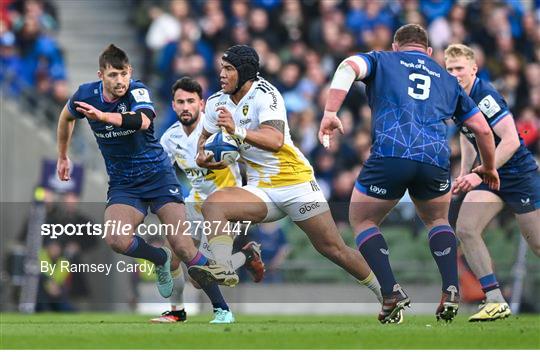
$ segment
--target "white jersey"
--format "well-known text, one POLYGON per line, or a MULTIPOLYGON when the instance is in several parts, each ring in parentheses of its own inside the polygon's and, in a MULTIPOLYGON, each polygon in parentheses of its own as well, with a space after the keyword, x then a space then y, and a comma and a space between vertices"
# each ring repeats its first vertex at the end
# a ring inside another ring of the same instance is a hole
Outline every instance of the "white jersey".
MULTIPOLYGON (((189 195, 186 199, 186 203, 194 203, 193 205, 199 213, 203 202, 211 193, 220 188, 238 186, 242 185, 239 168, 237 163, 230 165, 226 168, 221 170, 211 170, 199 167, 196 162, 197 149, 198 141, 202 131, 203 124, 200 120, 193 132, 189 135, 186 134, 181 124, 177 121, 162 136, 160 142, 170 159, 172 164, 176 163, 181 170, 185 173, 192 187, 189 195)), ((204 114, 200 119, 204 121, 204 114)))
POLYGON ((235 125, 241 126, 247 129, 257 129, 262 122, 273 120, 284 121, 284 145, 276 152, 263 150, 245 142, 240 147, 240 154, 242 159, 246 164, 246 170, 248 178, 248 184, 256 187, 267 188, 274 188, 292 185, 310 181, 314 179, 313 169, 299 149, 295 147, 291 139, 285 106, 282 96, 273 85, 259 77, 237 105, 231 100, 230 95, 220 91, 207 99, 205 111, 206 118, 203 123, 205 130, 211 133, 217 133, 220 129, 217 125, 217 108, 223 106, 232 114, 235 125))

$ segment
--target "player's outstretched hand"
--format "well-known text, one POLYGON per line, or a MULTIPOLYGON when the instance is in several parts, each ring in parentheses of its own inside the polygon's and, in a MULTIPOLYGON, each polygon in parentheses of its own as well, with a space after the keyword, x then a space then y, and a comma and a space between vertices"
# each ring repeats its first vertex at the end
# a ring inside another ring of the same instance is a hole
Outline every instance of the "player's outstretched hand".
POLYGON ((335 112, 325 111, 323 118, 321 122, 319 131, 318 136, 320 142, 327 150, 330 146, 330 141, 334 130, 338 129, 341 134, 345 134, 344 133, 343 127, 341 123, 335 112))
POLYGON ((466 175, 458 177, 454 182, 452 188, 452 193, 457 194, 463 192, 465 193, 470 191, 475 188, 482 183, 482 179, 477 173, 471 173, 466 175))
POLYGON ((229 134, 233 135, 235 132, 235 125, 231 112, 228 111, 225 107, 221 106, 216 109, 216 112, 218 112, 217 125, 218 126, 225 129, 229 134))
POLYGON ((97 109, 91 105, 81 101, 75 101, 75 104, 78 105, 76 109, 79 112, 85 115, 87 118, 98 121, 102 121, 104 117, 104 116, 103 112, 97 109))
POLYGON ((213 156, 210 154, 202 153, 198 153, 196 159, 196 161, 197 165, 203 168, 212 169, 223 169, 227 167, 227 165, 224 160, 223 160, 219 162, 213 162, 212 159, 213 156))
POLYGON ((70 168, 71 164, 70 159, 66 157, 67 158, 58 158, 57 163, 57 170, 58 176, 61 181, 66 181, 70 180, 70 168))
POLYGON ((486 169, 483 164, 471 170, 476 173, 477 173, 482 176, 483 180, 484 183, 488 184, 489 188, 493 190, 499 190, 500 185, 500 181, 498 173, 496 169, 486 169))

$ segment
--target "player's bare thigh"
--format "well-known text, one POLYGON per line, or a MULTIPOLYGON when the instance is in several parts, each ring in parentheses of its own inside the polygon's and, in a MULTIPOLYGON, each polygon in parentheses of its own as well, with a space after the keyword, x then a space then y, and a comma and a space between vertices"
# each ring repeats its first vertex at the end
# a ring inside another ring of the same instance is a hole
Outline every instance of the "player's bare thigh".
POLYGON ((493 192, 482 190, 474 190, 467 193, 463 201, 459 211, 456 227, 456 231, 459 238, 466 236, 481 236, 484 230, 491 220, 503 209, 504 205, 502 199, 493 192))
POLYGON ((265 218, 268 212, 267 207, 263 200, 254 194, 239 187, 226 187, 211 194, 204 203, 202 209, 203 216, 206 221, 218 221, 222 220, 235 221, 250 221, 256 223, 262 222, 265 218))
POLYGON ((349 208, 349 219, 355 234, 357 234, 362 231, 371 227, 380 225, 386 216, 395 206, 398 203, 399 199, 393 200, 387 200, 375 198, 367 195, 354 188, 351 196, 351 200, 349 208))
POLYGON ((518 222, 521 233, 528 243, 532 251, 538 256, 540 256, 540 209, 537 209, 531 212, 523 214, 516 214, 516 218, 518 222))
POLYGON ((108 245, 117 252, 124 253, 129 247, 132 241, 132 237, 135 232, 137 227, 144 219, 145 215, 134 207, 124 204, 112 204, 106 208, 104 216, 105 224, 111 224, 105 227, 106 233, 105 239, 108 245), (123 233, 125 229, 127 233, 123 233))
POLYGON ((450 204, 451 196, 451 192, 447 192, 447 193, 441 196, 432 199, 426 200, 422 200, 415 198, 411 196, 411 198, 416 207, 416 211, 418 215, 424 223, 427 228, 431 228, 437 226, 448 225, 448 215, 450 204))

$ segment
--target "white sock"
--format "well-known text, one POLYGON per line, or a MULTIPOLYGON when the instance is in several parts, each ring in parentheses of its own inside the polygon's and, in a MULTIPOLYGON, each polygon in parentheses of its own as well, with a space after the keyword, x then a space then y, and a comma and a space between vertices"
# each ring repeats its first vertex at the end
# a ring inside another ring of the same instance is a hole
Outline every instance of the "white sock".
POLYGON ((237 252, 231 256, 231 261, 233 270, 237 271, 236 270, 245 264, 246 260, 246 256, 245 254, 241 252, 237 252))
POLYGON ((501 290, 498 288, 489 291, 485 293, 486 297, 486 302, 493 303, 504 303, 506 302, 503 295, 502 294, 501 290))
POLYGON ((361 280, 357 280, 359 283, 365 286, 371 290, 376 296, 379 302, 382 303, 383 299, 381 291, 381 287, 376 277, 372 271, 370 273, 365 279, 361 280))
POLYGON ((223 264, 231 266, 230 261, 232 253, 233 245, 233 238, 229 236, 225 235, 220 235, 212 238, 208 241, 210 250, 214 256, 215 261, 220 264, 223 264))
POLYGON ((169 300, 172 306, 172 310, 175 311, 184 309, 184 304, 183 293, 185 285, 185 280, 181 264, 178 269, 172 272, 174 284, 173 292, 169 300))

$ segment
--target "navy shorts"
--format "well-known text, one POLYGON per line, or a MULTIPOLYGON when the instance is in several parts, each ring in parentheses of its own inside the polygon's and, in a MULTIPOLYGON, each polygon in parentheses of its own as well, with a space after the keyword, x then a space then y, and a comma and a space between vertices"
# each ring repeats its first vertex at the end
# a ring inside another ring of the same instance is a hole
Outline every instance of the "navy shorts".
POLYGON ((380 199, 393 200, 401 198, 407 189, 412 197, 421 200, 427 200, 439 197, 450 191, 450 175, 448 170, 429 164, 407 159, 386 157, 388 158, 369 158, 365 164, 357 179, 355 186, 359 191, 369 196, 380 199))
POLYGON ((531 172, 527 172, 522 174, 500 174, 500 189, 496 191, 489 189, 488 185, 483 183, 474 189, 476 190, 483 190, 492 192, 501 198, 505 203, 509 205, 514 213, 519 214, 528 213, 540 208, 540 173, 536 170, 531 172))
POLYGON ((171 167, 171 171, 166 170, 162 172, 159 172, 146 179, 132 183, 128 186, 122 185, 110 186, 108 192, 107 207, 114 204, 122 204, 129 205, 137 209, 146 216, 148 212, 148 206, 154 214, 164 205, 168 203, 183 203, 182 189, 171 167))

